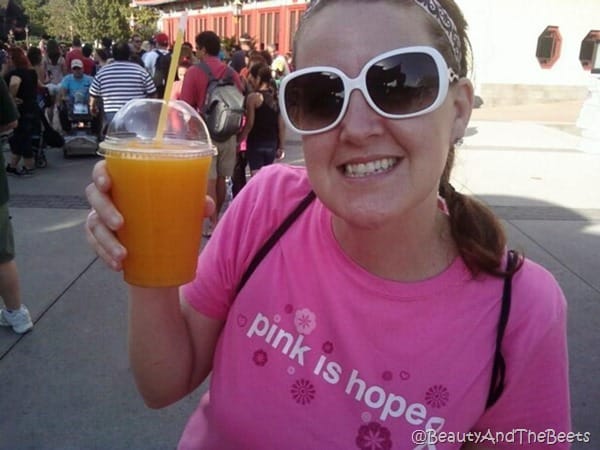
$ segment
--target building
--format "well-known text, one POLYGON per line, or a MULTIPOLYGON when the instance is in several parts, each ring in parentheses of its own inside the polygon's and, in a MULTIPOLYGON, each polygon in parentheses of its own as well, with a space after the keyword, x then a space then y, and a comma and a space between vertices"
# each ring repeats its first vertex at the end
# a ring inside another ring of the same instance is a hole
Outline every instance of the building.
POLYGON ((238 37, 245 33, 253 37, 257 43, 265 46, 277 43, 282 54, 292 49, 293 36, 301 15, 306 10, 309 0, 279 0, 234 2, 222 1, 141 0, 134 0, 134 4, 141 6, 151 6, 160 9, 159 28, 174 39, 178 28, 180 17, 184 11, 187 12, 187 23, 184 40, 193 42, 195 35, 204 30, 212 30, 222 37, 238 37))
MULTIPOLYGON (((590 70, 600 42, 600 0, 591 0, 457 0, 469 22, 474 64, 472 77, 478 94, 482 97, 487 105, 568 100, 581 100, 586 96, 593 77, 590 70)), ((158 27, 174 38, 181 13, 188 11, 185 39, 192 43, 197 32, 209 29, 222 36, 230 37, 248 33, 260 44, 278 43, 280 52, 285 53, 292 48, 293 36, 302 13, 308 5, 308 0, 276 0, 235 2, 187 0, 135 0, 135 5, 156 7, 162 12, 158 27)))

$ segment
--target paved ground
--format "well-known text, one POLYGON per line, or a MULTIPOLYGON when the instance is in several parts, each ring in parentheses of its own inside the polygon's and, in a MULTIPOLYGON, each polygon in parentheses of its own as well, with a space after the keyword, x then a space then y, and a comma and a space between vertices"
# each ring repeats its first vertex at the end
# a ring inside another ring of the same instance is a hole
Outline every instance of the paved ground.
MULTIPOLYGON (((126 353, 126 297, 119 276, 105 269, 87 247, 81 228, 87 214, 83 191, 96 158, 63 159, 61 152, 49 152, 50 166, 31 179, 11 179, 11 209, 16 235, 24 298, 36 320, 36 330, 22 338, 0 329, 0 450, 41 449, 172 449, 200 393, 160 412, 146 409, 134 389, 126 353)), ((548 267, 559 280, 569 300, 569 327, 573 420, 575 430, 592 432, 592 444, 573 446, 577 449, 600 449, 600 257, 600 191, 599 187, 600 153, 585 153, 578 150, 578 135, 574 125, 579 107, 576 103, 489 109, 477 109, 459 155, 454 176, 457 187, 489 203, 505 222, 512 246, 521 247, 527 255, 548 267)), ((287 146, 287 162, 302 163, 298 137, 291 136, 287 146)))

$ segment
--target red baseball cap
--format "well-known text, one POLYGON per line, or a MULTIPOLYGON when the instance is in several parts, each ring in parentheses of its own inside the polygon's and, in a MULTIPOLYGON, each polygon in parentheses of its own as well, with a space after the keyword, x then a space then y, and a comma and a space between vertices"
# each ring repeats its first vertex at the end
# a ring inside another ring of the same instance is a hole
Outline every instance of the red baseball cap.
POLYGON ((163 33, 159 33, 154 36, 155 43, 162 46, 166 46, 169 45, 169 38, 167 34, 163 33))

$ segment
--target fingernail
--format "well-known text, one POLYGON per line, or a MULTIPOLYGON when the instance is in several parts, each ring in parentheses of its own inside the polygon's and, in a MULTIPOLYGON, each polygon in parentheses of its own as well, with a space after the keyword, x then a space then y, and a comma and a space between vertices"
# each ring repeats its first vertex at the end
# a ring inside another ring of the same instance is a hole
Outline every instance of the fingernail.
POLYGON ((103 186, 105 185, 106 181, 106 177, 102 176, 101 176, 99 177, 98 178, 98 184, 102 185, 103 186))
POLYGON ((115 217, 111 217, 110 222, 112 228, 114 229, 120 227, 120 226, 122 223, 122 218, 119 216, 113 216, 115 217))

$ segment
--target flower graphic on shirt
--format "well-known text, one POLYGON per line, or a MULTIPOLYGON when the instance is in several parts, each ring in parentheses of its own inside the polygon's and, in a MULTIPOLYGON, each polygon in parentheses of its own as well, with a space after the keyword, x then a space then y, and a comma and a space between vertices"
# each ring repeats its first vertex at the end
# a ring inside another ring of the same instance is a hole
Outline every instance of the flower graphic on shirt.
POLYGON ((298 332, 302 334, 308 335, 312 333, 316 327, 316 315, 312 311, 307 308, 305 308, 296 311, 294 320, 294 324, 298 332))
POLYGON ((311 402, 315 398, 316 390, 313 384, 309 381, 305 379, 298 379, 292 386, 290 391, 295 401, 299 404, 305 405, 311 402))
POLYGON ((388 450, 392 448, 391 434, 389 430, 376 422, 371 422, 366 425, 361 426, 358 431, 358 435, 356 439, 356 446, 362 450, 388 450))
POLYGON ((323 343, 322 348, 323 353, 327 354, 331 354, 333 351, 334 347, 332 342, 328 341, 327 341, 323 343))
POLYGON ((391 371, 387 370, 382 373, 382 379, 385 381, 391 381, 393 377, 393 375, 391 371))
POLYGON ((435 408, 440 408, 446 405, 449 399, 449 393, 446 387, 439 385, 435 385, 428 389, 425 395, 425 400, 427 404, 435 408))
POLYGON ((247 323, 247 317, 244 315, 240 314, 237 318, 237 323, 239 327, 245 327, 247 323))
POLYGON ((253 361, 256 365, 261 367, 265 366, 268 361, 268 356, 266 352, 262 350, 257 350, 256 352, 255 350, 253 357, 253 361))

